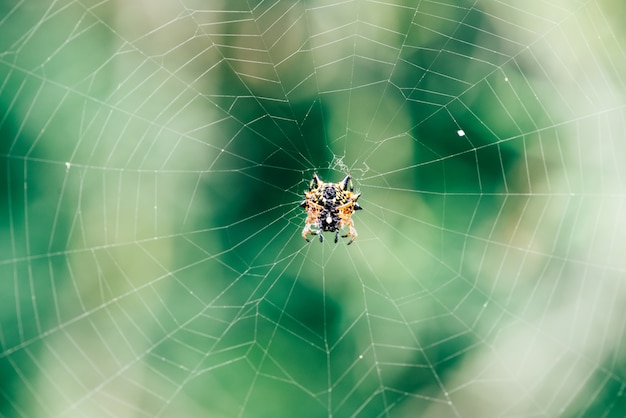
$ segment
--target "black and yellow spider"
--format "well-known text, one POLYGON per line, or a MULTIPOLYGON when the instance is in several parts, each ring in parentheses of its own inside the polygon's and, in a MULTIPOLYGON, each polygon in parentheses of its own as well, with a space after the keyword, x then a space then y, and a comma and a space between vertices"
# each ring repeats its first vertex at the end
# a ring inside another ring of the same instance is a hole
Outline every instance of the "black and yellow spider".
POLYGON ((354 188, 349 174, 340 183, 326 183, 321 180, 318 175, 314 174, 309 186, 308 192, 305 192, 305 199, 300 206, 306 209, 307 216, 302 233, 304 239, 309 242, 308 235, 319 235, 319 241, 323 242, 322 231, 335 232, 334 242, 338 243, 339 230, 347 226, 349 231, 341 237, 351 237, 348 245, 352 243, 358 235, 351 217, 354 211, 362 209, 357 202, 361 193, 354 193, 354 188))

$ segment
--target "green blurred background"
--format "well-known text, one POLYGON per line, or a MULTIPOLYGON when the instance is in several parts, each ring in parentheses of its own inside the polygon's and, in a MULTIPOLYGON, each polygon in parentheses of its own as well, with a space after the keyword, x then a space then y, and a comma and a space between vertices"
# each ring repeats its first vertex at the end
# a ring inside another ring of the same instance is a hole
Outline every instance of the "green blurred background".
POLYGON ((626 56, 622 0, 500 2, 488 0, 451 2, 307 1, 37 1, 0 3, 0 416, 129 416, 360 417, 624 416, 626 387, 625 190, 626 56), (298 205, 315 171, 327 182, 352 174, 364 210, 353 215, 359 237, 353 245, 305 242, 300 235, 306 216, 298 205))

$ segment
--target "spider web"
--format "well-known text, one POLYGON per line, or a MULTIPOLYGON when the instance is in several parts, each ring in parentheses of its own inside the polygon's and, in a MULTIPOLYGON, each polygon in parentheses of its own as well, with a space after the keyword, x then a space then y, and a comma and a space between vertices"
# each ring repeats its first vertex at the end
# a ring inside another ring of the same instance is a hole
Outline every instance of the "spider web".
POLYGON ((363 416, 480 417, 511 416, 622 416, 626 403, 625 289, 626 177, 623 166, 626 103, 624 5, 619 1, 309 1, 11 1, 0 4, 0 188, 0 416, 363 416), (352 216, 360 237, 352 244, 302 240, 305 215, 299 204, 315 172, 325 181, 337 182, 350 172, 364 208, 352 216))

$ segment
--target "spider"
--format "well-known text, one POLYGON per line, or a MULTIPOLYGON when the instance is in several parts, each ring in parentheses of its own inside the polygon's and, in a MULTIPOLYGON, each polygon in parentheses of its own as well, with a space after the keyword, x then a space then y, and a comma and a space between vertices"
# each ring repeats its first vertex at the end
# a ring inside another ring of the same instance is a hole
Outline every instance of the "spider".
POLYGON ((354 188, 349 174, 340 183, 325 183, 315 173, 305 194, 305 199, 300 206, 306 209, 307 216, 302 233, 304 239, 309 242, 308 235, 319 235, 319 241, 323 242, 323 231, 335 232, 334 242, 338 243, 339 230, 347 226, 349 231, 341 237, 351 237, 348 246, 356 239, 358 235, 351 217, 354 211, 363 209, 357 202, 361 193, 354 193, 354 188))

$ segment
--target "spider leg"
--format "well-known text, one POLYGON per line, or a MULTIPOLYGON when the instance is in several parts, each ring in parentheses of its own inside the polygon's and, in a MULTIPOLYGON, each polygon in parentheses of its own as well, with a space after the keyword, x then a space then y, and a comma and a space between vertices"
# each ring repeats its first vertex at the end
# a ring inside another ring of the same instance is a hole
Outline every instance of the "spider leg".
POLYGON ((308 235, 317 235, 317 232, 311 230, 311 226, 310 224, 306 224, 302 231, 302 237, 308 242, 310 242, 309 238, 308 240, 308 235))
POLYGON ((354 223, 352 219, 348 220, 350 221, 345 222, 349 229, 348 231, 349 232, 344 235, 341 236, 344 238, 351 237, 350 241, 346 244, 349 245, 356 239, 358 235, 356 230, 354 227, 354 223))
POLYGON ((319 240, 321 244, 323 241, 323 234, 320 233, 319 236, 319 240))
POLYGON ((337 230, 335 236, 334 240, 335 244, 338 242, 339 234, 339 230, 337 230))

